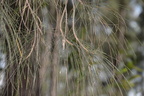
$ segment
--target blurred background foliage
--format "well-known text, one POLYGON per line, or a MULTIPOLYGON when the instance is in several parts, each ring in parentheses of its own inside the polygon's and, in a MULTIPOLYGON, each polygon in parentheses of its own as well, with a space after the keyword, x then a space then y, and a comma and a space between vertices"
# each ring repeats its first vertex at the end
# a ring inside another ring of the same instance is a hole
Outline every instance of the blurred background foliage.
POLYGON ((0 91, 2 96, 144 96, 144 34, 143 30, 144 26, 144 0, 15 0, 1 0, 0 10, 0 73, 0 91))

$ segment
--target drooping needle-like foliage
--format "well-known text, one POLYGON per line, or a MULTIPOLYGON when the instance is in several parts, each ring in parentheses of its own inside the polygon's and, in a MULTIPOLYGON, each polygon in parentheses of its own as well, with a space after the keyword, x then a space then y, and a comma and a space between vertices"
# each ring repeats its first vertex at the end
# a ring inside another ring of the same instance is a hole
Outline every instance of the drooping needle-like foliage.
POLYGON ((5 45, 6 63, 5 72, 6 78, 5 87, 3 93, 4 96, 102 96, 102 94, 106 94, 106 96, 125 96, 127 90, 130 86, 128 81, 120 70, 126 66, 123 63, 123 57, 120 52, 126 52, 126 43, 124 35, 126 31, 125 16, 125 10, 122 9, 122 5, 126 7, 125 0, 121 1, 114 1, 121 5, 117 9, 105 4, 111 4, 107 1, 97 0, 1 0, 0 11, 1 16, 2 28, 2 32, 5 39, 5 45))

